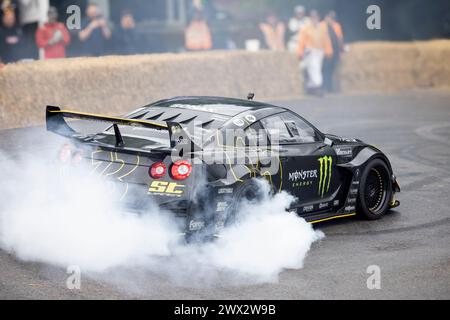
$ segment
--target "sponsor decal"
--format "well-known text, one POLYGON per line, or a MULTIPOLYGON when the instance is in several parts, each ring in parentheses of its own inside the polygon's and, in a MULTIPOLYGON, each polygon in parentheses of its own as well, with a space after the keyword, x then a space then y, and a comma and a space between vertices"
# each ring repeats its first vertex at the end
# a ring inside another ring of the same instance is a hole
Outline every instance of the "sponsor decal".
POLYGON ((303 213, 312 212, 314 210, 314 206, 312 205, 304 207, 303 208, 303 213))
POLYGON ((233 192, 233 188, 222 188, 218 189, 218 194, 232 194, 233 192))
POLYGON ((347 200, 347 204, 356 204, 356 198, 350 198, 347 200))
POLYGON ((349 193, 352 195, 357 195, 358 193, 358 189, 356 188, 351 188, 349 193))
POLYGON ((354 206, 346 206, 344 210, 348 212, 354 212, 356 209, 356 207, 354 206))
POLYGON ((360 173, 360 169, 357 169, 355 173, 355 177, 358 178, 359 178, 360 173))
POLYGON ((308 187, 313 185, 313 180, 310 179, 317 179, 318 177, 318 170, 300 170, 302 171, 297 171, 289 173, 289 181, 292 181, 292 187, 308 187))
POLYGON ((351 148, 336 148, 336 154, 341 157, 351 157, 353 154, 353 152, 351 148))
POLYGON ((332 163, 333 161, 331 156, 324 156, 318 160, 320 164, 320 170, 319 187, 318 194, 323 198, 325 194, 329 191, 331 182, 332 174, 332 163))
POLYGON ((352 156, 352 148, 346 147, 348 148, 338 148, 334 149, 336 150, 336 154, 339 156, 352 156))
POLYGON ((217 206, 216 212, 224 212, 228 206, 228 203, 226 202, 219 202, 218 201, 217 206))
POLYGON ((199 221, 191 220, 189 224, 189 230, 192 231, 196 231, 200 230, 205 227, 205 222, 203 221, 199 221))
POLYGON ((245 124, 244 120, 240 119, 236 119, 234 120, 233 121, 233 122, 236 126, 241 127, 243 127, 245 124))
POLYGON ((352 185, 357 186, 361 183, 358 181, 354 181, 353 180, 352 185))
POLYGON ((160 195, 165 195, 170 196, 181 197, 181 196, 184 192, 185 185, 178 184, 176 183, 172 183, 161 181, 153 181, 148 191, 150 193, 160 195))
POLYGON ((353 138, 345 138, 341 137, 338 139, 342 142, 349 142, 353 143, 358 141, 357 140, 353 138))
POLYGON ((319 209, 321 209, 328 208, 329 207, 329 203, 322 203, 320 204, 319 205, 319 209))
POLYGON ((335 200, 333 203, 333 206, 337 207, 338 205, 339 207, 340 201, 339 200, 335 200))
POLYGON ((223 221, 217 221, 215 224, 215 228, 214 226, 216 233, 221 231, 225 226, 225 222, 223 221))
POLYGON ((307 179, 317 178, 317 170, 311 170, 307 171, 301 170, 302 171, 297 171, 290 173, 289 174, 289 181, 293 181, 296 182, 299 180, 305 181, 307 179))
POLYGON ((292 184, 292 187, 306 187, 314 185, 312 181, 303 181, 301 182, 296 182, 292 184))
POLYGON ((256 121, 256 117, 253 115, 246 115, 245 118, 247 121, 252 123, 256 121))

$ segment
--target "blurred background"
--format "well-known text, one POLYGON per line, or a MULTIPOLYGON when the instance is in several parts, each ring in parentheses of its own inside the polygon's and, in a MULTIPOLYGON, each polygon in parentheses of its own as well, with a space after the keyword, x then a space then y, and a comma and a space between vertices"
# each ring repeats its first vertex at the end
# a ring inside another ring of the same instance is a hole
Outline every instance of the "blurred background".
MULTIPOLYGON (((216 49, 263 49, 269 47, 260 25, 270 14, 287 26, 284 35, 286 45, 298 30, 290 28, 290 20, 296 16, 296 8, 303 7, 307 17, 311 9, 317 9, 322 18, 331 11, 335 11, 337 20, 342 26, 346 43, 371 40, 393 40, 398 41, 421 40, 450 37, 450 1, 446 0, 356 0, 282 0, 278 1, 262 0, 124 0, 0 0, 2 4, 2 28, 4 34, 8 24, 3 17, 5 13, 13 11, 15 16, 14 25, 21 29, 17 32, 24 38, 20 50, 15 50, 15 57, 3 57, 4 61, 39 58, 38 48, 35 37, 38 27, 46 22, 49 5, 56 8, 59 22, 66 22, 72 14, 66 12, 70 6, 77 5, 81 10, 81 28, 86 27, 92 18, 87 11, 90 3, 97 5, 97 12, 92 15, 105 20, 110 34, 103 38, 101 46, 86 45, 86 41, 80 39, 80 30, 68 30, 71 36, 70 41, 65 47, 66 51, 65 55, 70 57, 96 55, 174 52, 216 49), (193 20, 205 21, 210 35, 209 42, 197 48, 186 43, 187 29, 193 20), (371 4, 381 7, 381 30, 369 30, 366 26, 367 15, 366 10, 371 4), (256 44, 247 40, 260 40, 256 44)), ((0 49, 4 52, 8 49, 3 45, 0 49)), ((102 38, 96 34, 94 38, 102 38)), ((40 58, 44 58, 41 51, 40 58)))

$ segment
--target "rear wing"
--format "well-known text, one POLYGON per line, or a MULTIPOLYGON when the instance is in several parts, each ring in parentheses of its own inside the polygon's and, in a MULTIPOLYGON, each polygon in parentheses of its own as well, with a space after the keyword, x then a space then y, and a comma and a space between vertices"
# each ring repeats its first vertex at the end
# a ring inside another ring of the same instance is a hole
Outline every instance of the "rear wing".
POLYGON ((66 118, 106 123, 112 124, 116 138, 116 147, 124 147, 124 143, 118 126, 127 126, 147 128, 168 131, 170 138, 170 146, 173 148, 180 144, 183 145, 191 143, 194 148, 190 149, 193 151, 202 150, 194 144, 189 136, 179 123, 173 122, 158 123, 156 122, 138 119, 131 119, 94 114, 75 111, 65 110, 55 106, 46 106, 46 125, 47 131, 52 132, 65 137, 72 138, 83 138, 83 135, 77 132, 66 122, 66 118))

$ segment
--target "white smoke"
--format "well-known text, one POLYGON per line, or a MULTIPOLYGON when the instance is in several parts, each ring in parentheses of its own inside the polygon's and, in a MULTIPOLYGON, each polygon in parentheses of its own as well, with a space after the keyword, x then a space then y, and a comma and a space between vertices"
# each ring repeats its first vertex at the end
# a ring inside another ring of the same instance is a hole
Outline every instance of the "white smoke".
MULTIPOLYGON (((239 223, 224 230, 220 238, 213 242, 186 246, 180 234, 183 229, 172 220, 167 212, 162 212, 155 206, 151 212, 144 215, 133 214, 116 207, 114 194, 104 180, 85 174, 65 175, 63 184, 58 169, 48 160, 28 155, 20 160, 12 160, 0 155, 0 170, 3 174, 0 186, 0 245, 2 249, 10 252, 23 261, 35 261, 65 267, 76 264, 85 273, 103 274, 102 278, 118 269, 146 270, 161 275, 178 284, 185 284, 182 279, 201 279, 203 284, 214 282, 222 274, 232 275, 236 279, 251 279, 258 282, 276 281, 278 276, 284 269, 300 269, 312 243, 324 236, 295 214, 287 211, 294 198, 286 193, 269 196, 267 192, 263 200, 257 203, 246 203, 241 208, 239 223)), ((267 191, 268 187, 263 183, 261 187, 267 191)))
POLYGON ((304 259, 313 242, 322 238, 323 234, 315 231, 305 220, 298 217, 295 213, 286 211, 295 198, 284 192, 277 194, 273 197, 268 194, 268 183, 261 183, 261 187, 266 190, 264 199, 256 203, 245 203, 239 213, 242 217, 238 224, 225 230, 220 239, 209 247, 211 260, 215 265, 229 269, 264 278, 265 281, 274 280, 283 269, 297 269, 302 268, 304 259))

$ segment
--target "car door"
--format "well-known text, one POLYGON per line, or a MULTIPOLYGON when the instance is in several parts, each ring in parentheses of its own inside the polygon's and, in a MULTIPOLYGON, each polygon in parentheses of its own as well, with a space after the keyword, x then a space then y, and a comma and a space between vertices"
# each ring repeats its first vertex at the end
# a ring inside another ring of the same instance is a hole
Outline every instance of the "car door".
MULTIPOLYGON (((300 214, 304 214, 331 209, 338 190, 340 187, 340 179, 338 170, 336 170, 336 153, 330 146, 325 143, 322 134, 302 118, 291 112, 285 112, 262 120, 261 122, 271 137, 273 132, 278 131, 278 140, 281 167, 279 178, 282 185, 281 189, 289 192, 297 198, 296 206, 300 214)), ((273 148, 274 141, 271 142, 273 148)))

